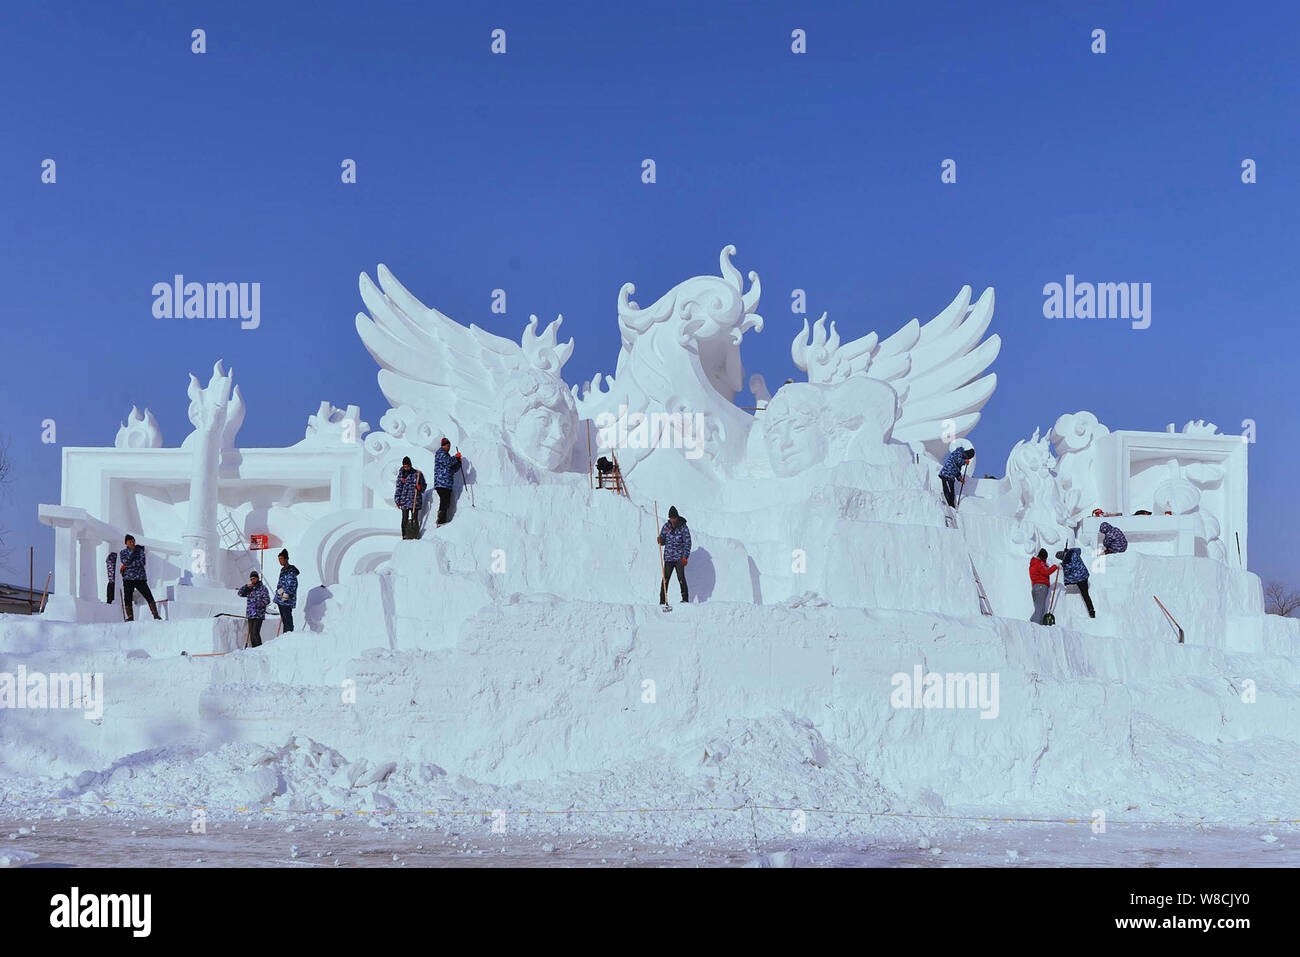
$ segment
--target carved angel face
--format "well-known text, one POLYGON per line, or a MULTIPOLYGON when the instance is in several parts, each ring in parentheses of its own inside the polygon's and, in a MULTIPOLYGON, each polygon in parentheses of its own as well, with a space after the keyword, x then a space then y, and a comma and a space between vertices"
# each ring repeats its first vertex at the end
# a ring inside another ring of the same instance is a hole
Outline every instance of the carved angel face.
POLYGON ((558 377, 536 370, 529 370, 509 380, 502 418, 502 429, 506 442, 515 453, 548 471, 564 467, 570 460, 578 435, 579 417, 573 397, 558 377))
POLYGON ((898 395, 888 384, 864 377, 855 377, 832 385, 809 383, 790 383, 779 389, 762 415, 763 438, 773 470, 777 475, 790 476, 813 467, 835 465, 847 460, 878 462, 892 461, 885 450, 898 415, 898 395))
POLYGON ((764 442, 773 471, 780 476, 794 475, 813 465, 821 464, 825 458, 829 447, 828 438, 822 423, 822 407, 821 398, 813 387, 801 384, 783 386, 773 398, 763 413, 764 442))

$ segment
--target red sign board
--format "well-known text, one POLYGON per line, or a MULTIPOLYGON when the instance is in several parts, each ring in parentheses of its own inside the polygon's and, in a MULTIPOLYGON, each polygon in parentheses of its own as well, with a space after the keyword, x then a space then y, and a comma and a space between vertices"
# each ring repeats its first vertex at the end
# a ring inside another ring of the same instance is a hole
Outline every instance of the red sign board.
POLYGON ((264 550, 268 548, 268 535, 263 534, 261 535, 255 534, 250 536, 250 550, 264 550))

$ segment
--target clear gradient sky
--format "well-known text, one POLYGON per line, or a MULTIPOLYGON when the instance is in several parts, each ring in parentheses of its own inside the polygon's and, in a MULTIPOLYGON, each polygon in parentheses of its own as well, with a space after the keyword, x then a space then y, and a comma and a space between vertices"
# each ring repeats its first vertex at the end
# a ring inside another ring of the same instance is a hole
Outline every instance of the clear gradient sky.
POLYGON ((999 386, 974 434, 982 471, 1001 475, 1011 445, 1065 413, 1090 408, 1111 428, 1154 429, 1203 417, 1234 433, 1253 418, 1258 437, 1250 452, 1251 569, 1297 586, 1295 474, 1297 212, 1300 208, 1299 9, 1295 3, 683 3, 32 3, 9 0, 0 7, 0 193, 5 362, 0 371, 0 435, 8 436, 14 476, 0 507, 10 559, 0 579, 26 582, 27 545, 36 544, 38 588, 52 562, 52 532, 36 521, 37 503, 59 501, 60 445, 109 445, 132 404, 151 407, 170 446, 188 434, 186 378, 225 358, 250 407, 240 444, 272 447, 297 442, 321 399, 356 404, 374 428, 386 406, 355 330, 358 273, 384 261, 415 294, 458 320, 516 339, 531 312, 546 320, 561 312, 578 345, 564 372, 570 383, 613 369, 618 343, 615 302, 620 283, 634 280, 643 306, 685 277, 716 272, 719 248, 737 244, 736 266, 761 274, 766 330, 744 338, 746 372, 761 371, 772 388, 796 373, 788 347, 803 318, 790 313, 790 290, 804 288, 813 317, 827 310, 847 338, 934 316, 964 284, 996 287, 999 386), (154 319, 151 287, 179 272, 194 281, 261 282, 261 328, 242 332, 235 321, 154 319), (1137 332, 1122 320, 1045 320, 1042 287, 1070 273, 1084 281, 1152 283, 1152 327, 1137 332), (42 420, 56 420, 58 446, 40 443, 42 420), (490 312, 492 289, 507 290, 507 315, 490 312), (507 54, 489 52, 493 28, 506 30, 507 54), (940 163, 957 160, 957 184, 940 183, 940 163), (206 29, 207 53, 190 53, 193 28, 206 29), (1092 29, 1106 29, 1107 53, 1090 52, 1092 29), (1258 183, 1241 183, 1242 159, 1258 163, 1258 183), (340 163, 355 159, 359 182, 342 184, 340 163), (808 53, 791 53, 793 29, 806 30, 808 53), (642 159, 656 160, 657 183, 641 183, 642 159), (57 183, 40 182, 45 158, 57 161, 57 183))

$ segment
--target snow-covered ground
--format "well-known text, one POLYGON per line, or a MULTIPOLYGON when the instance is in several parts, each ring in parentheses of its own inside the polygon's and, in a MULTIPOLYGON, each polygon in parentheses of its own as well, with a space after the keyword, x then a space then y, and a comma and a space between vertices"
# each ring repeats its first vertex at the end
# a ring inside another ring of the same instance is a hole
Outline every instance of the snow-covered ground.
POLYGON ((1103 636, 998 617, 836 608, 813 596, 769 606, 716 602, 674 608, 519 598, 484 607, 463 619, 452 647, 431 650, 377 647, 386 637, 328 630, 281 636, 262 648, 195 660, 179 654, 228 648, 234 640, 224 620, 72 625, 10 616, 0 619, 0 672, 90 672, 104 675, 103 717, 32 708, 0 711, 0 811, 14 848, 37 853, 42 863, 237 863, 252 859, 312 863, 465 863, 469 858, 543 864, 787 864, 869 864, 1292 864, 1300 761, 1300 663, 1291 657, 1103 636), (995 708, 897 708, 894 679, 915 669, 998 676, 995 708), (207 834, 190 833, 199 808, 207 834))
MULTIPOLYGON (((451 827, 395 818, 318 817, 269 820, 263 815, 208 820, 205 833, 192 833, 190 814, 124 812, 83 815, 75 812, 65 818, 17 819, 0 814, 0 867, 218 867, 270 865, 288 867, 482 867, 486 866, 617 867, 1292 867, 1300 865, 1300 831, 1294 823, 1251 828, 1117 825, 1098 835, 1083 825, 994 822, 937 831, 914 840, 861 838, 828 843, 790 837, 735 843, 704 837, 664 843, 622 833, 584 834, 580 828, 556 835, 512 823, 505 833, 493 833, 490 818, 468 817, 451 827)), ((761 827, 771 818, 757 815, 761 827)))

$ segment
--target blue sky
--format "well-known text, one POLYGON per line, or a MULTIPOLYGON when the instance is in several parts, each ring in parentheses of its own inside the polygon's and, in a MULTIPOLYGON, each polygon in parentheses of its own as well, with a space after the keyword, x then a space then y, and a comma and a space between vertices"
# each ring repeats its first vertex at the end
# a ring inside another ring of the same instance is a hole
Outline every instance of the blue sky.
POLYGON ((296 442, 321 399, 358 404, 374 428, 385 405, 354 329, 358 273, 384 261, 415 294, 457 319, 516 339, 530 312, 546 320, 561 312, 578 346, 564 373, 571 382, 612 370, 618 346, 615 300, 621 282, 635 281, 643 305, 686 276, 715 272, 720 246, 736 243, 738 267, 760 272, 767 329, 745 338, 745 364, 775 386, 792 374, 790 289, 806 289, 810 314, 829 311, 844 335, 891 332, 912 317, 930 318, 965 284, 996 287, 999 388, 972 438, 996 475, 1013 443, 1068 412, 1091 408, 1111 428, 1154 429, 1203 417, 1234 433, 1251 418, 1251 567, 1300 586, 1293 560, 1300 523, 1292 503, 1300 447, 1291 431, 1296 340, 1294 303, 1300 187, 1295 4, 920 3, 874 8, 858 3, 502 4, 8 3, 1 10, 0 202, 7 361, 0 377, 0 435, 8 436, 14 475, 0 508, 11 558, 0 579, 25 581, 27 545, 37 545, 38 580, 52 563, 52 533, 35 521, 36 504, 59 499, 59 447, 40 443, 41 420, 55 419, 60 445, 108 445, 132 404, 153 409, 171 446, 185 437, 187 372, 205 373, 219 356, 232 365, 250 408, 240 444, 268 447, 296 442), (153 318, 151 287, 178 272, 195 281, 260 281, 262 326, 153 318), (1070 273, 1082 280, 1152 282, 1152 325, 1042 318, 1043 286, 1070 273), (492 289, 507 290, 508 314, 490 313, 492 289), (1106 29, 1108 53, 1090 53, 1090 31, 1106 29), (189 52, 194 27, 207 30, 207 54, 189 52), (957 160, 957 184, 939 182, 943 159, 957 160), (491 55, 490 32, 506 30, 507 54, 491 55), (339 182, 344 158, 357 161, 358 183, 339 182), (790 52, 792 29, 807 31, 807 54, 790 52), (1241 183, 1240 163, 1257 161, 1258 184, 1241 183), (40 182, 43 159, 57 160, 57 183, 40 182), (656 160, 657 183, 641 183, 642 159, 656 160))

